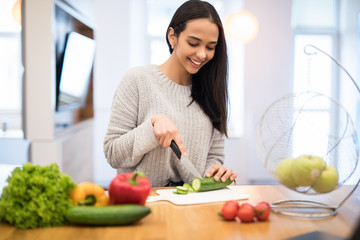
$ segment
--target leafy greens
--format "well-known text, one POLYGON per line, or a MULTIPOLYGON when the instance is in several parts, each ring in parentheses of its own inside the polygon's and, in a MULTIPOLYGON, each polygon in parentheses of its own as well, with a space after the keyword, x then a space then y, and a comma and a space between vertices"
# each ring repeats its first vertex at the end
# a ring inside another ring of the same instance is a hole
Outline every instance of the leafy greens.
POLYGON ((59 171, 58 165, 54 163, 47 166, 40 166, 27 163, 20 167, 15 168, 7 180, 8 184, 3 190, 0 200, 0 221, 12 224, 19 228, 32 228, 43 227, 60 226, 66 224, 65 212, 73 205, 72 201, 69 197, 71 191, 76 185, 69 176, 59 171))

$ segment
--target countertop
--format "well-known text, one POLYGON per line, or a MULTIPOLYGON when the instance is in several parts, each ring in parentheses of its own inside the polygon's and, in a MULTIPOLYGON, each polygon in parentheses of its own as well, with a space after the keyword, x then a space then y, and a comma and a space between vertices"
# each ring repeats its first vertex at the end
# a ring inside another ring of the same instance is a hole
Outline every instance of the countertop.
MULTIPOLYGON (((30 239, 49 239, 53 240, 62 239, 156 239, 218 239, 267 239, 272 240, 289 238, 299 235, 317 231, 344 238, 350 237, 357 225, 360 215, 360 192, 357 188, 338 210, 336 215, 328 218, 318 220, 293 218, 272 212, 268 220, 263 222, 241 223, 235 221, 231 222, 225 221, 218 215, 224 202, 189 205, 175 205, 166 201, 147 203, 151 210, 150 214, 135 224, 127 226, 98 227, 78 226, 71 225, 59 227, 31 229, 22 230, 5 223, 0 223, 0 239, 19 239, 23 240, 30 239)), ((239 201, 239 203, 248 202, 254 204, 263 201, 274 202, 285 199, 309 199, 332 205, 337 205, 353 187, 349 186, 343 186, 329 194, 315 195, 309 197, 303 194, 299 194, 279 185, 245 185, 238 188, 242 193, 249 195, 249 199, 239 201)), ((150 195, 156 195, 157 188, 153 188, 150 195)))

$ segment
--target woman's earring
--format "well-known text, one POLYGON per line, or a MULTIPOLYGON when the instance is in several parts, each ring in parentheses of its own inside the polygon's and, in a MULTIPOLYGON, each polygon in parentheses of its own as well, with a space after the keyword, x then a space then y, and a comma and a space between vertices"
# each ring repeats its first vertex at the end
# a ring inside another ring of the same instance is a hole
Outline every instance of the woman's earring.
POLYGON ((174 47, 175 46, 171 45, 171 49, 174 49, 174 47))

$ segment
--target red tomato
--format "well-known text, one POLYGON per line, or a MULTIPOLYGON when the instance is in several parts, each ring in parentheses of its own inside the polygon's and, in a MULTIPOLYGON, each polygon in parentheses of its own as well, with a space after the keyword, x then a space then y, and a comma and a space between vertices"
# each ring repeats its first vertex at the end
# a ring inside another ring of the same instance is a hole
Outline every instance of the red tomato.
POLYGON ((237 201, 233 200, 228 200, 230 201, 226 201, 224 205, 225 206, 232 206, 236 207, 237 210, 239 207, 239 203, 237 201))
POLYGON ((249 207, 249 204, 242 204, 238 210, 237 212, 237 216, 240 220, 242 222, 253 222, 254 220, 254 210, 251 204, 249 207))
POLYGON ((221 213, 224 219, 228 221, 231 221, 235 219, 237 212, 237 211, 239 207, 239 203, 236 201, 227 201, 223 206, 221 210, 221 213))
POLYGON ((262 201, 257 204, 264 204, 269 208, 271 208, 269 202, 263 201, 262 201))
POLYGON ((271 209, 264 203, 261 202, 255 206, 255 214, 256 218, 260 221, 266 221, 268 218, 270 214, 271 209))
POLYGON ((242 202, 241 207, 248 207, 252 209, 255 207, 251 204, 249 203, 243 203, 242 202))

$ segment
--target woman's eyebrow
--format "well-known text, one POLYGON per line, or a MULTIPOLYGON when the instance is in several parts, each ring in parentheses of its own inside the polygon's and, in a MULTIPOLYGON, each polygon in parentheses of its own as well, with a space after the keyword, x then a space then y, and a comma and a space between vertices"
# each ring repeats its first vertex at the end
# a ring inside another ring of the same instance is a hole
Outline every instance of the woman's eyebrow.
MULTIPOLYGON (((187 37, 201 42, 202 40, 194 36, 189 36, 187 37)), ((217 41, 210 41, 212 42, 208 42, 211 44, 217 44, 217 41)))

